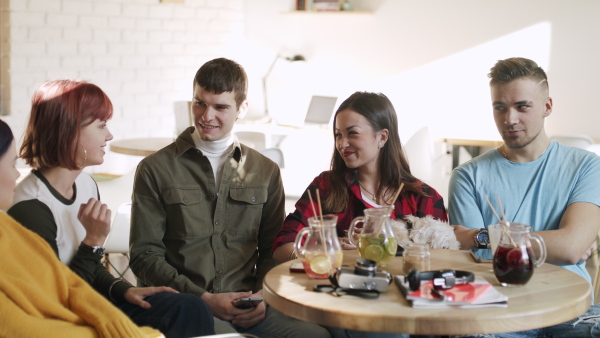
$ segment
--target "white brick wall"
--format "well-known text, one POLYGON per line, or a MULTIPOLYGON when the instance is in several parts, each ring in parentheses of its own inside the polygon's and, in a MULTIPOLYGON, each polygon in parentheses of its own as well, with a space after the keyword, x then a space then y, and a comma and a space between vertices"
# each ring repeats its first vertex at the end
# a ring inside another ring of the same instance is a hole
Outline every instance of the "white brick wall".
MULTIPOLYGON (((173 101, 190 98, 193 74, 201 64, 215 57, 221 56, 220 51, 233 49, 242 37, 244 20, 243 0, 185 0, 185 4, 163 4, 156 0, 14 0, 10 2, 11 76, 11 115, 5 118, 20 140, 30 108, 31 94, 36 86, 47 80, 62 78, 80 78, 99 85, 112 99, 115 111, 109 126, 115 139, 156 136, 171 137, 174 133, 173 101)), ((94 171, 123 173, 122 158, 108 151, 104 165, 97 167, 94 171)))

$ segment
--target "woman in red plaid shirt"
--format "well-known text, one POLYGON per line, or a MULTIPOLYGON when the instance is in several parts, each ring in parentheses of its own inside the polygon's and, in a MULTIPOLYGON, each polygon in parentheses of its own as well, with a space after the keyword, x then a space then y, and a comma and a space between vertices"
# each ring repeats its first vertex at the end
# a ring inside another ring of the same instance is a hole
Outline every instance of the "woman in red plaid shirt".
MULTIPOLYGON (((335 150, 333 154, 331 170, 322 173, 316 177, 295 205, 296 210, 288 215, 274 242, 273 257, 281 262, 294 258, 293 246, 297 233, 303 228, 308 226, 308 218, 315 216, 308 195, 309 190, 314 197, 318 188, 322 200, 323 214, 334 214, 338 216, 337 228, 339 237, 344 237, 352 220, 356 217, 363 215, 364 209, 393 204, 392 218, 398 219, 406 215, 413 215, 419 217, 430 215, 439 220, 447 221, 447 215, 442 197, 435 190, 412 175, 400 141, 396 112, 388 98, 382 94, 363 92, 356 92, 343 102, 335 113, 334 124, 335 150), (391 201, 402 182, 405 186, 396 201, 391 201)), ((355 248, 346 243, 344 249, 355 248)))

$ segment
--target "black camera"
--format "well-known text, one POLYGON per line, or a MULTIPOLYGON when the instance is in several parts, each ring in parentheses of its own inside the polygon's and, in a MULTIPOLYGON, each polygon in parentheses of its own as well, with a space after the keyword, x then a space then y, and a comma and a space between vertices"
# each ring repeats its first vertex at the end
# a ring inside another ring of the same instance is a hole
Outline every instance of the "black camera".
POLYGON ((389 285, 392 280, 392 275, 385 271, 377 272, 376 262, 368 259, 361 259, 357 259, 355 267, 347 266, 342 266, 336 269, 331 273, 329 278, 332 284, 337 287, 349 289, 364 290, 376 290, 380 292, 384 292, 388 290, 389 285))

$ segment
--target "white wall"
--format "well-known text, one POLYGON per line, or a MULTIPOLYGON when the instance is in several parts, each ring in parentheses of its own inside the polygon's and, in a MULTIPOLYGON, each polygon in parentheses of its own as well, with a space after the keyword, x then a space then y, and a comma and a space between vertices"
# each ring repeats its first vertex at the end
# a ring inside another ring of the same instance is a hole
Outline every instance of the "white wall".
POLYGON ((390 96, 399 114, 401 136, 405 142, 421 125, 429 125, 433 137, 499 139, 491 117, 487 73, 496 60, 516 56, 531 57, 547 70, 551 92, 555 105, 554 113, 547 119, 546 128, 549 134, 568 133, 584 133, 600 140, 600 119, 594 98, 600 90, 599 72, 596 63, 600 58, 600 45, 597 40, 600 33, 600 2, 595 0, 529 0, 484 1, 470 0, 359 0, 352 1, 355 8, 373 11, 371 15, 319 14, 285 14, 295 6, 293 0, 246 0, 246 35, 251 44, 270 51, 272 56, 279 52, 288 54, 303 53, 308 61, 302 76, 286 80, 296 93, 337 92, 342 99, 355 90, 376 90, 390 96))
MULTIPOLYGON (((82 78, 100 85, 114 101, 115 115, 109 125, 116 139, 151 136, 172 136, 174 127, 172 101, 190 99, 192 76, 202 63, 217 56, 233 57, 245 67, 250 79, 250 115, 259 116, 263 111, 261 79, 277 55, 305 54, 308 62, 293 65, 279 59, 268 80, 270 85, 269 109, 280 118, 302 119, 311 94, 336 95, 343 99, 356 90, 375 90, 383 92, 391 98, 399 114, 401 135, 404 142, 421 126, 428 124, 432 137, 498 138, 491 116, 486 74, 496 60, 512 56, 532 57, 547 69, 556 109, 547 121, 548 133, 586 133, 600 140, 597 113, 592 99, 600 90, 596 60, 600 60, 600 45, 596 42, 600 32, 600 2, 595 0, 508 0, 501 2, 470 0, 351 0, 356 10, 369 10, 373 14, 282 14, 292 9, 296 0, 185 0, 185 4, 160 4, 158 0, 10 0, 11 56, 11 116, 4 116, 19 137, 22 133, 34 87, 44 80, 68 77, 82 78)), ((106 164, 95 171, 119 173, 131 167, 131 157, 107 152, 106 164)))
MULTIPOLYGON (((18 139, 22 133, 30 108, 31 96, 35 87, 45 80, 64 78, 78 78, 97 84, 106 92, 113 102, 115 112, 108 126, 116 139, 155 136, 168 137, 174 135, 173 101, 191 99, 193 75, 205 61, 222 56, 237 58, 235 47, 243 37, 244 23, 243 0, 186 0, 184 4, 163 4, 156 0, 10 0, 10 37, 11 115, 2 117, 10 124, 18 139)), ((105 165, 93 169, 100 172, 122 173, 132 167, 131 157, 107 152, 105 165)))

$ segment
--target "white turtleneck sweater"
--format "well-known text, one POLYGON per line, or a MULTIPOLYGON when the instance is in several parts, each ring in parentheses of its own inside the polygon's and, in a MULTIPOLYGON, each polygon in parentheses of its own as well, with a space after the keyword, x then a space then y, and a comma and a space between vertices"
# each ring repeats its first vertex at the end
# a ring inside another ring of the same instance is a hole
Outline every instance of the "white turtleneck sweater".
POLYGON ((229 150, 233 144, 235 136, 232 134, 228 137, 221 140, 213 141, 205 141, 200 138, 196 132, 192 133, 192 138, 197 149, 202 150, 203 155, 207 157, 211 165, 216 183, 216 191, 219 192, 222 175, 222 168, 229 155, 229 150))

